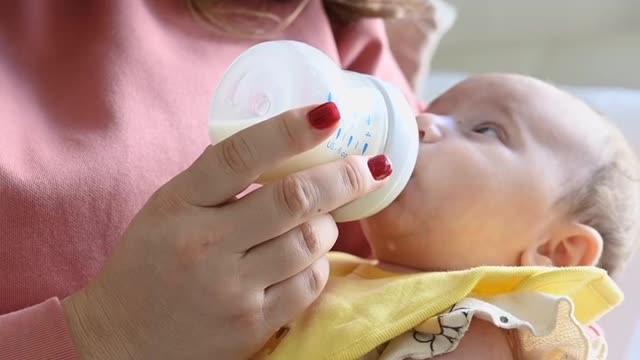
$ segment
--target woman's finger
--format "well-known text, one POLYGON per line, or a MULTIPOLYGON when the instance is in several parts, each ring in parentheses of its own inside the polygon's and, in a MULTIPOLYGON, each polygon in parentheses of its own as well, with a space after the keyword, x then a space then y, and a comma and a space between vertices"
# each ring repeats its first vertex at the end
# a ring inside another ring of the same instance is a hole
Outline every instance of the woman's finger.
POLYGON ((340 119, 340 114, 334 103, 327 103, 315 108, 311 106, 288 111, 243 130, 215 145, 208 147, 200 157, 186 170, 172 181, 173 188, 183 200, 191 204, 201 206, 216 206, 236 195, 256 180, 264 172, 274 167, 277 163, 315 147, 335 131, 340 119))
POLYGON ((253 283, 262 284, 265 288, 288 278, 302 271, 329 251, 337 239, 338 229, 332 215, 325 214, 312 219, 270 241, 261 244, 249 250, 242 259, 241 270, 245 278, 250 278, 253 283))
POLYGON ((326 285, 329 275, 329 262, 326 256, 323 256, 303 271, 285 280, 270 287, 265 290, 264 299, 263 312, 265 321, 270 325, 272 331, 276 330, 282 325, 290 322, 301 314, 319 295, 326 285))
POLYGON ((370 159, 358 156, 350 156, 342 160, 321 165, 286 177, 277 182, 264 186, 243 198, 225 207, 219 216, 226 221, 233 221, 242 218, 247 226, 239 227, 233 237, 231 247, 236 252, 246 251, 263 242, 276 237, 320 214, 328 213, 337 208, 383 185, 386 177, 391 174, 391 164, 386 156, 380 155, 370 159))

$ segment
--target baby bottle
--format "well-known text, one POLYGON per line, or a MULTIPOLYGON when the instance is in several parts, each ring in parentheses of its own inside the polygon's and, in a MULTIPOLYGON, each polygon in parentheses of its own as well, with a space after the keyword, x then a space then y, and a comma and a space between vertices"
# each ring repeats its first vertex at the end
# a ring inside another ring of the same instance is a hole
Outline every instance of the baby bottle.
POLYGON ((415 115, 403 94, 396 88, 374 77, 343 70, 322 52, 304 43, 293 41, 267 41, 251 47, 237 58, 227 70, 215 93, 209 121, 210 137, 214 144, 245 128, 294 108, 331 101, 337 105, 341 115, 341 124, 339 129, 323 143, 282 163, 260 177, 259 182, 264 184, 301 170, 348 156, 386 154, 393 164, 394 172, 383 187, 332 212, 336 221, 341 222, 357 220, 373 215, 386 207, 398 196, 409 180, 416 162, 419 142, 415 115))

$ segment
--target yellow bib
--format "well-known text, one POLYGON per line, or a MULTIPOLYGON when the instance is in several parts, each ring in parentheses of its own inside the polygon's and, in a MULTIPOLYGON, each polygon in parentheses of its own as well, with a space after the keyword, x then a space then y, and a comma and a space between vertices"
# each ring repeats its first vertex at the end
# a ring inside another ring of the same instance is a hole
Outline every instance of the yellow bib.
POLYGON ((466 297, 486 298, 513 292, 532 291, 570 297, 575 305, 576 317, 582 324, 590 324, 622 301, 623 295, 604 270, 593 267, 556 268, 546 267, 501 267, 489 266, 460 271, 402 274, 390 273, 375 267, 375 262, 340 253, 330 253, 331 275, 326 288, 320 297, 303 316, 279 331, 263 349, 258 357, 270 359, 358 359, 378 346, 417 326, 428 319, 440 313, 466 297))

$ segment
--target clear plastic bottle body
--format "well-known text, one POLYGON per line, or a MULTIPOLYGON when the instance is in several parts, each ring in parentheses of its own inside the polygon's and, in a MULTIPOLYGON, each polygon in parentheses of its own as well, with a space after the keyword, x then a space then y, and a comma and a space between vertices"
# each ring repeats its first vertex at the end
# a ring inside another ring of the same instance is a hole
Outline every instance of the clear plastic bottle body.
POLYGON ((210 125, 212 141, 218 142, 244 128, 272 117, 289 109, 332 101, 339 107, 342 118, 342 125, 331 138, 319 146, 276 167, 261 177, 259 182, 269 182, 288 174, 316 165, 355 154, 364 155, 380 153, 384 146, 387 121, 383 98, 372 86, 369 80, 356 73, 343 72, 339 67, 318 50, 292 42, 279 42, 251 48, 232 65, 222 81, 214 99, 210 125))
MULTIPOLYGON (((372 155, 389 152, 389 132, 393 132, 411 144, 408 155, 401 150, 393 161, 395 173, 399 172, 396 163, 413 168, 417 154, 417 127, 406 100, 394 89, 366 75, 344 71, 322 52, 308 45, 292 41, 274 41, 259 44, 246 51, 228 69, 215 94, 209 123, 211 140, 216 143, 245 128, 270 118, 287 110, 312 104, 319 104, 329 101, 335 102, 341 113, 341 127, 326 141, 315 148, 277 165, 258 180, 262 183, 267 183, 297 171, 352 155, 372 155), (390 128, 390 120, 399 122, 400 127, 394 131, 390 128)), ((378 211, 397 196, 408 180, 405 168, 405 174, 395 179, 395 185, 383 191, 377 191, 343 207, 334 213, 337 220, 348 221, 362 218, 378 211)))

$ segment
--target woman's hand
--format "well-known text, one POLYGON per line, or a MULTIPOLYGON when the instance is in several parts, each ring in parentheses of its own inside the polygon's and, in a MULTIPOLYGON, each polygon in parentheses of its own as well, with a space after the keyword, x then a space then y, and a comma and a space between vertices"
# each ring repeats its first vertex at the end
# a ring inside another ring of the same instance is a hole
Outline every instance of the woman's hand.
POLYGON ((334 245, 338 232, 330 211, 381 186, 391 170, 385 156, 368 159, 354 156, 297 173, 265 186, 240 199, 234 198, 261 174, 279 162, 318 145, 338 128, 339 118, 338 110, 331 102, 309 112, 311 107, 290 111, 240 132, 217 145, 207 148, 195 163, 157 191, 133 220, 103 271, 87 288, 64 300, 63 305, 81 358, 190 359, 241 359, 249 357, 278 329, 300 314, 317 298, 327 281, 329 269, 325 254, 334 245))

